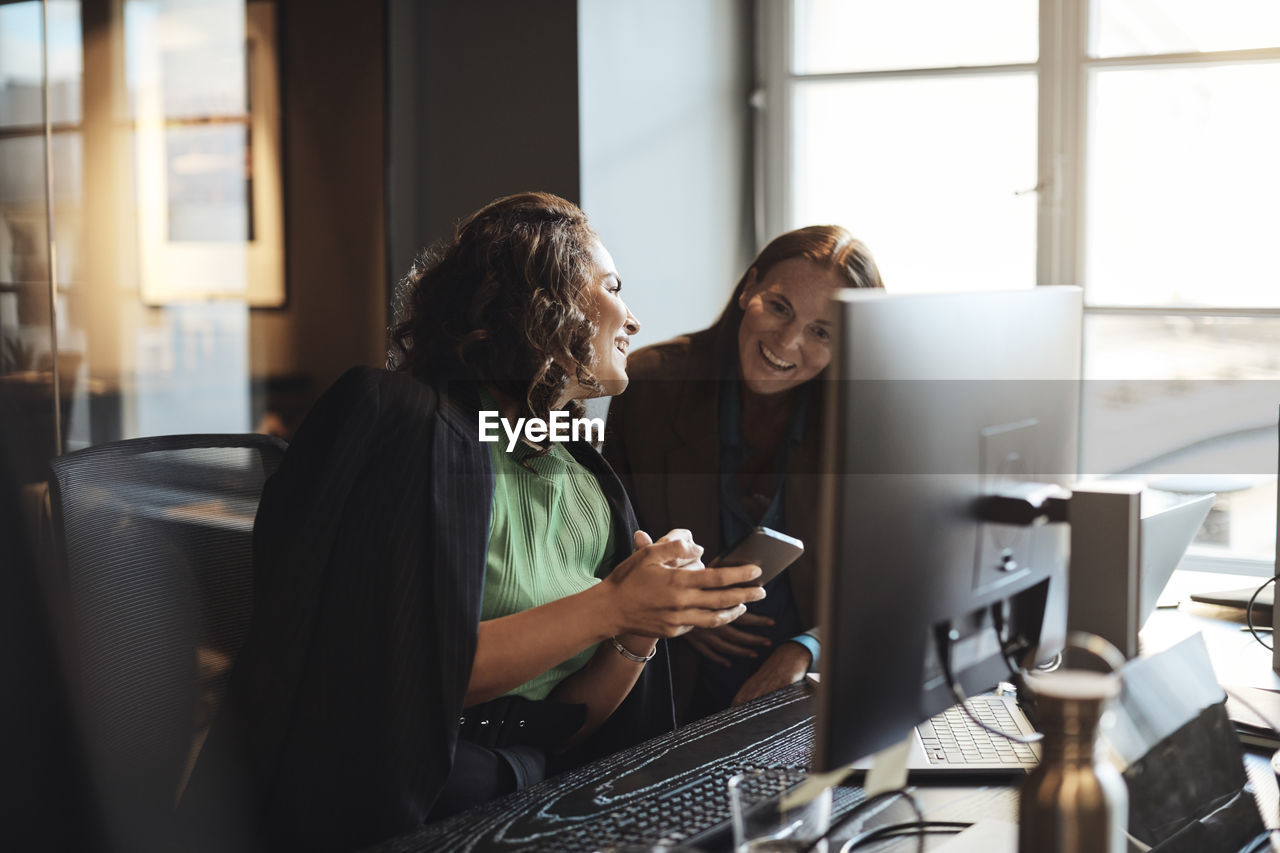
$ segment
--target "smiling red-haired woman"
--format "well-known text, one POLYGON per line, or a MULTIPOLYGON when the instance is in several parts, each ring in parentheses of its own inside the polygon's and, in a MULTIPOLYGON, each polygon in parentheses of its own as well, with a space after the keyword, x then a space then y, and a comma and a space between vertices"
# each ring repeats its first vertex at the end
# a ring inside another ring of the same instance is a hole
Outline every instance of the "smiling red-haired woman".
MULTIPOLYGON (((713 327, 639 350, 630 362, 631 391, 611 404, 604 454, 627 487, 641 523, 660 526, 674 519, 712 554, 720 553, 758 525, 772 528, 815 544, 822 398, 820 378, 832 357, 834 315, 829 296, 838 288, 881 288, 880 273, 866 246, 840 226, 812 226, 782 234, 766 246, 740 280, 730 301, 713 327)), ((685 722, 773 691, 796 680, 817 663, 821 646, 815 618, 816 568, 809 552, 766 586, 768 595, 730 625, 693 631, 671 644, 678 717, 685 722)))

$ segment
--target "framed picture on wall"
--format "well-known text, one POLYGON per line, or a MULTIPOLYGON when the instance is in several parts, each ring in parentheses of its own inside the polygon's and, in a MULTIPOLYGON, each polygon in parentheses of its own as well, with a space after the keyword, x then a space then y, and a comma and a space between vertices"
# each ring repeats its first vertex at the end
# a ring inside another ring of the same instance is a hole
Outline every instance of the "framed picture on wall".
POLYGON ((193 6, 131 2, 126 5, 126 35, 130 65, 127 73, 132 113, 132 152, 137 210, 139 279, 142 302, 151 306, 222 299, 246 302, 250 307, 282 307, 286 302, 280 92, 275 3, 262 0, 217 0, 193 6))

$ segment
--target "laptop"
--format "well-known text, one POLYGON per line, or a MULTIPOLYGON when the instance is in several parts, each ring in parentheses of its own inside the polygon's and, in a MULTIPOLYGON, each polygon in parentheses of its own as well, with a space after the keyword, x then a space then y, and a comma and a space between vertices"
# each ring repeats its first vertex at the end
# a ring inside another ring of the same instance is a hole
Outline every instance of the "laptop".
MULTIPOLYGON (((1005 776, 1025 774, 1038 765, 1041 753, 1039 744, 1021 744, 990 732, 974 723, 958 704, 915 727, 906 767, 913 778, 952 776, 1005 776)), ((981 695, 967 700, 971 713, 993 729, 1023 735, 1035 734, 1035 730, 1013 697, 998 695, 981 695)), ((869 771, 872 761, 870 757, 855 764, 854 771, 869 771)))
POLYGON ((1210 511, 1216 497, 1213 493, 1189 495, 1146 489, 1142 493, 1141 544, 1141 565, 1138 624, 1142 624, 1155 609, 1158 599, 1210 511))
POLYGON ((1208 592, 1193 593, 1190 597, 1192 601, 1219 606, 1246 609, 1252 600, 1253 618, 1270 618, 1274 605, 1274 594, 1270 585, 1258 593, 1259 584, 1243 588, 1208 592))

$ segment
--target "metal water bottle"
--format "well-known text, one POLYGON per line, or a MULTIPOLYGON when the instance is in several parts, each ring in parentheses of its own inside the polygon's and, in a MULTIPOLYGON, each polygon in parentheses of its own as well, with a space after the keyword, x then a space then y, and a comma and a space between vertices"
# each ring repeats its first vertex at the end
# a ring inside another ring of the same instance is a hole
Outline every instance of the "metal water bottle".
POLYGON ((1031 772, 1020 790, 1019 853, 1125 853, 1129 795, 1122 774, 1100 753, 1098 732, 1108 701, 1118 695, 1121 683, 1116 675, 1076 670, 1066 670, 1027 678, 1028 686, 1035 694, 1039 725, 1043 734, 1041 763, 1031 772))

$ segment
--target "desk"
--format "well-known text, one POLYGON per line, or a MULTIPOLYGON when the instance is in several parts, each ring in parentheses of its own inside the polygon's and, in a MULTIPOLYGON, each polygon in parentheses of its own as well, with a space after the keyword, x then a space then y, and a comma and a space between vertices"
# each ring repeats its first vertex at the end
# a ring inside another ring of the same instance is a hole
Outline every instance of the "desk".
MULTIPOLYGON (((707 798, 718 796, 727 817, 727 779, 744 767, 806 767, 814 745, 810 689, 802 682, 740 707, 730 709, 590 764, 373 848, 378 853, 408 853, 419 851, 509 851, 524 850, 591 851, 628 843, 680 842, 688 831, 675 808, 684 808, 686 794, 707 798), (656 798, 671 801, 672 809, 653 823, 641 824, 633 813, 656 798)), ((973 819, 974 814, 1016 822, 1017 790, 1009 786, 957 787, 952 783, 945 787, 921 787, 917 795, 929 819, 973 819)), ((866 827, 909 819, 910 809, 903 803, 892 803, 869 816, 866 827)), ((841 786, 835 790, 834 803, 837 817, 865 798, 860 788, 841 786)), ((839 837, 852 835, 860 824, 853 825, 839 837)), ((913 840, 902 849, 917 849, 913 840)))
MULTIPOLYGON (((1280 692, 1280 677, 1271 669, 1273 653, 1258 643, 1250 633, 1241 629, 1246 623, 1244 610, 1191 602, 1189 596, 1194 593, 1214 589, 1244 587, 1261 581, 1255 578, 1239 578, 1224 581, 1223 575, 1179 571, 1175 575, 1161 600, 1177 601, 1177 608, 1157 609, 1147 621, 1140 635, 1140 650, 1143 655, 1155 654, 1198 632, 1202 633, 1218 683, 1232 687, 1245 686, 1280 692)), ((1267 827, 1280 827, 1280 794, 1267 752, 1256 750, 1246 753, 1246 771, 1254 787, 1260 813, 1267 827)), ((1280 852, 1280 840, 1273 840, 1272 849, 1280 852)), ((1269 624, 1269 620, 1255 620, 1256 624, 1269 624)))
MULTIPOLYGON (((738 708, 731 709, 601 760, 372 848, 377 853, 411 853, 446 850, 508 851, 525 850, 590 851, 628 843, 679 842, 690 829, 679 821, 690 795, 694 801, 719 796, 727 814, 726 779, 739 769, 752 766, 805 767, 813 747, 812 711, 808 689, 803 682, 738 708), (634 812, 657 799, 671 802, 671 810, 641 823, 634 812)), ((1016 822, 1018 789, 1012 784, 957 785, 952 781, 914 785, 914 792, 928 819, 973 821, 984 818, 1016 822)), ((1253 640, 1216 612, 1200 613, 1201 605, 1187 603, 1178 611, 1160 611, 1144 638, 1156 651, 1199 629, 1211 634, 1210 649, 1223 645, 1236 652, 1235 637, 1253 640)), ((1246 767, 1259 792, 1259 806, 1268 826, 1280 826, 1275 779, 1264 755, 1249 755, 1246 767)), ((908 806, 896 800, 842 829, 836 836, 840 840, 868 828, 912 819, 908 806)), ((837 817, 865 798, 860 788, 840 786, 834 793, 837 817)), ((862 849, 874 851, 918 851, 916 839, 901 839, 862 849)), ((947 835, 927 838, 925 849, 935 849, 950 839, 947 835)))

